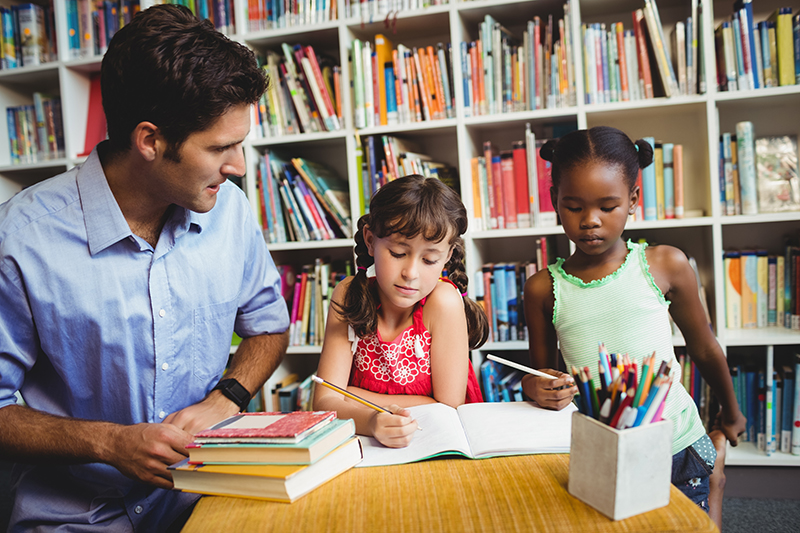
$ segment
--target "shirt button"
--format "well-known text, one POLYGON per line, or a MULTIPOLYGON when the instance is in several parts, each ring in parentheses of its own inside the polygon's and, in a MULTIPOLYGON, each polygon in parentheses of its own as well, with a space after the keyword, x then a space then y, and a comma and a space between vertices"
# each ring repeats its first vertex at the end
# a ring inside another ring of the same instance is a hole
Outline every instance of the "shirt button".
POLYGON ((159 414, 159 418, 163 419, 166 415, 167 414, 163 411, 160 411, 159 414))
POLYGON ((137 514, 141 514, 143 510, 143 508, 141 505, 137 505, 134 510, 135 513, 137 514))
POLYGON ((162 317, 164 317, 166 313, 164 309, 161 309, 159 312, 159 316, 162 317))
POLYGON ((166 363, 163 363, 161 367, 164 371, 168 370, 169 366, 169 364, 165 362, 166 363))

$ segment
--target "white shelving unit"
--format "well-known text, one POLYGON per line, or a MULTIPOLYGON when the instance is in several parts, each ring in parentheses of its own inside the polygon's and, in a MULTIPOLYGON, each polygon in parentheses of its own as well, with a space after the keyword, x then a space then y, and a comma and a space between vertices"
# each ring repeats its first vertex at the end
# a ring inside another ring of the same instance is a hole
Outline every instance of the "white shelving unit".
MULTIPOLYGON (((702 211, 703 217, 630 223, 625 234, 630 237, 674 245, 696 258, 719 341, 725 350, 764 354, 767 344, 800 350, 800 332, 776 328, 757 330, 728 330, 725 326, 723 250, 758 247, 780 254, 783 237, 800 229, 800 212, 724 217, 719 208, 718 139, 721 132, 734 132, 737 121, 754 121, 756 135, 799 134, 800 85, 729 93, 716 91, 714 28, 731 14, 731 1, 702 1, 707 94, 605 104, 584 104, 582 96, 583 68, 576 68, 577 106, 466 118, 462 108, 463 94, 458 43, 476 39, 478 23, 488 13, 521 38, 524 23, 535 15, 563 17, 562 0, 492 0, 460 1, 420 10, 405 10, 397 14, 395 32, 384 25, 383 16, 372 22, 345 16, 344 1, 339 0, 340 20, 315 25, 244 33, 248 0, 235 0, 237 34, 230 36, 257 51, 278 50, 282 42, 312 44, 318 53, 330 55, 342 66, 342 88, 349 88, 348 50, 353 38, 371 39, 379 32, 407 46, 452 42, 454 88, 457 110, 455 119, 354 130, 350 90, 343 90, 344 131, 269 138, 250 137, 245 144, 249 178, 255 175, 256 160, 266 149, 287 157, 300 156, 327 163, 349 181, 354 224, 359 215, 355 136, 389 134, 416 140, 433 157, 459 168, 462 199, 472 213, 471 158, 481 154, 483 141, 489 140, 502 149, 510 149, 512 141, 523 139, 526 122, 538 133, 556 124, 582 128, 603 125, 617 126, 634 139, 644 136, 684 144, 685 209, 702 211)), ((63 171, 83 161, 76 155, 83 151, 90 74, 100 70, 100 58, 67 61, 65 3, 55 2, 60 62, 0 72, 0 102, 4 107, 32 103, 31 92, 40 91, 62 95, 67 157, 59 160, 11 166, 6 128, 0 128, 0 202, 7 199, 22 188, 63 171)), ((557 255, 567 255, 571 247, 560 227, 511 230, 475 231, 466 234, 467 269, 474 272, 485 262, 532 260, 536 237, 555 236, 557 255)), ((643 6, 642 0, 573 0, 573 35, 580 35, 581 22, 622 22, 631 29, 631 12, 643 6)), ((269 244, 276 263, 306 264, 321 256, 341 260, 353 256, 351 239, 302 243, 269 244)), ((800 457, 778 454, 768 457, 747 442, 729 452, 728 464, 800 466, 800 457)), ((281 370, 298 368, 310 373, 316 366, 320 347, 291 347, 281 370)), ((665 34, 689 14, 690 0, 658 0, 665 34)), ((527 342, 516 341, 504 343, 491 342, 472 354, 476 367, 486 352, 502 352, 526 362, 527 342)), ((756 21, 764 20, 772 11, 789 3, 784 0, 760 0, 753 3, 756 21)), ((254 179, 245 179, 245 187, 256 208, 254 179)), ((582 65, 580 46, 573 46, 574 64, 582 65)), ((141 0, 143 9, 156 2, 141 0)))

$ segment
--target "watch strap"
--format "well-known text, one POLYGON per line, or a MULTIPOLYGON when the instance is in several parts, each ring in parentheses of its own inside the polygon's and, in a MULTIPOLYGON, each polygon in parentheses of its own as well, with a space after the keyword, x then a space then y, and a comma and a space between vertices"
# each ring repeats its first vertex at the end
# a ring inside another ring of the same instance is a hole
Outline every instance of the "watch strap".
POLYGON ((235 379, 231 378, 227 378, 222 380, 215 386, 213 390, 219 390, 229 399, 239 407, 240 411, 244 411, 250 402, 251 396, 248 390, 235 379))

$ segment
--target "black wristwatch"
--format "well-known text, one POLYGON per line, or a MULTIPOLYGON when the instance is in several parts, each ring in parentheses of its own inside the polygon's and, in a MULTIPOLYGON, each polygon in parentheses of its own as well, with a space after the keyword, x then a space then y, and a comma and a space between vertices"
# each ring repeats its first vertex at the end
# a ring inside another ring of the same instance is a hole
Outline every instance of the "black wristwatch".
POLYGON ((251 396, 247 389, 236 380, 232 378, 223 379, 211 390, 220 390, 224 395, 238 406, 240 410, 240 412, 245 410, 250 402, 251 396))

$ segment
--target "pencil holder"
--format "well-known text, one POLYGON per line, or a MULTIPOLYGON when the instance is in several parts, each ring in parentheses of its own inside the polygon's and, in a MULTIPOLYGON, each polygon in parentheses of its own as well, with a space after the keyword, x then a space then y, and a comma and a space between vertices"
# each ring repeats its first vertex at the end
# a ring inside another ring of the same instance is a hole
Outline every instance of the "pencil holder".
POLYGON ((672 422, 662 421, 640 427, 618 430, 575 411, 572 416, 571 443, 568 492, 613 520, 619 520, 664 506, 669 503, 672 459, 672 422))

